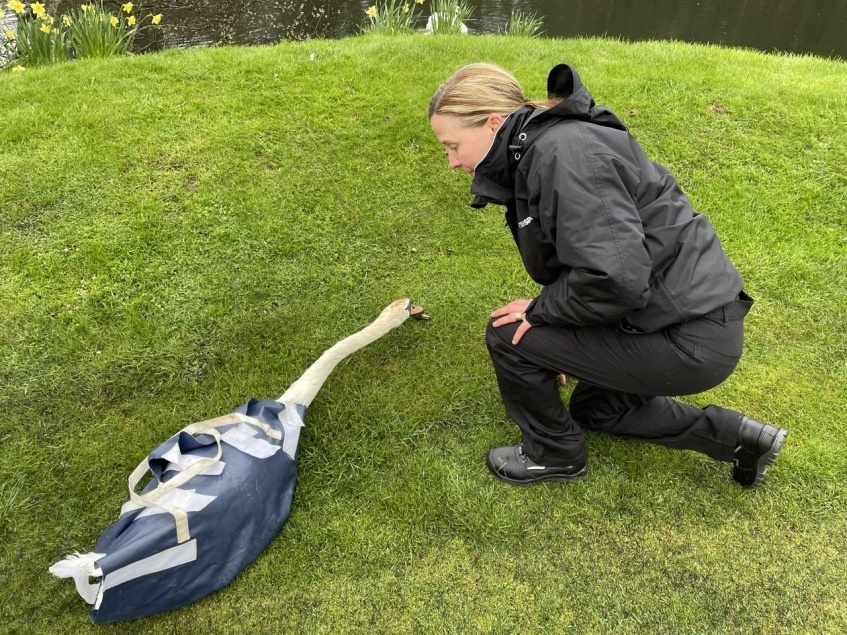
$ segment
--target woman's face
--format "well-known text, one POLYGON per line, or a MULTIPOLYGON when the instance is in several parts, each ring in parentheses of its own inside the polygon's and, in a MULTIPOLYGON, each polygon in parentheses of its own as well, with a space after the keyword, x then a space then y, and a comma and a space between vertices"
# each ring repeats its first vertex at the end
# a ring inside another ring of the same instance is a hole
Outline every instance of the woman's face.
POLYGON ((431 117, 430 122, 434 133, 439 142, 446 148, 450 169, 460 169, 472 175, 476 167, 486 155, 492 144, 495 134, 504 121, 503 116, 493 112, 481 126, 469 126, 463 125, 457 116, 448 114, 436 114, 431 117))

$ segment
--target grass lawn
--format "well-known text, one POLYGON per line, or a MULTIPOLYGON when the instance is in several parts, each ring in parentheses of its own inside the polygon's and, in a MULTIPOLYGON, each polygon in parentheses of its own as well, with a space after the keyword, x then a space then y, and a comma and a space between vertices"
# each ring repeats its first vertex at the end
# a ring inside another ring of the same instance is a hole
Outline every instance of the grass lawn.
POLYGON ((362 37, 264 47, 179 51, 0 74, 0 404, 0 633, 476 633, 811 634, 847 632, 847 431, 843 403, 847 388, 847 67, 843 62, 673 43, 415 36, 400 38, 362 37), (749 318, 746 352, 735 374, 717 390, 685 399, 696 406, 716 402, 792 431, 780 458, 759 490, 742 490, 729 477, 729 467, 701 456, 589 433, 591 478, 578 484, 511 488, 490 477, 483 463, 488 447, 516 442, 519 434, 502 409, 482 336, 489 311, 538 290, 525 273, 498 208, 470 210, 467 175, 450 172, 425 118, 427 101, 442 80, 464 63, 482 60, 512 69, 531 96, 542 97, 548 68, 563 60, 574 64, 597 99, 619 113, 652 157, 672 168, 697 208, 708 213, 757 302, 749 318), (425 306, 433 320, 403 325, 338 367, 312 405, 301 441, 300 479, 289 523, 266 551, 224 590, 178 612, 93 628, 72 583, 49 576, 47 566, 73 551, 89 551, 126 499, 126 477, 149 450, 186 424, 228 412, 251 396, 275 399, 326 347, 371 321, 388 302, 409 295, 425 306))

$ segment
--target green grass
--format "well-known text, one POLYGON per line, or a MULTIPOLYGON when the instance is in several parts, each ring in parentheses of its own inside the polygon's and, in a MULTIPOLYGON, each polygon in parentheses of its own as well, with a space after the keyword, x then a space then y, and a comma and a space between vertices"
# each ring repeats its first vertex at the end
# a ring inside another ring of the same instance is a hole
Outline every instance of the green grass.
POLYGON ((847 66, 841 62, 681 44, 481 37, 373 37, 261 47, 181 51, 122 59, 88 60, 0 76, 0 356, 0 578, 0 630, 4 633, 524 633, 842 633, 846 631, 847 435, 843 403, 847 388, 847 126, 847 66), (788 442, 761 489, 747 492, 730 481, 727 466, 699 456, 590 433, 591 479, 578 484, 512 488, 490 478, 482 460, 489 447, 519 438, 501 406, 482 337, 489 310, 538 290, 526 277, 498 209, 470 210, 467 176, 450 172, 425 118, 427 101, 440 82, 462 64, 484 59, 512 69, 532 96, 542 97, 548 68, 562 60, 574 63, 598 100, 618 111, 653 158, 671 166, 697 207, 708 213, 757 303, 749 318, 746 352, 736 373, 718 389, 687 399, 698 406, 716 402, 791 430, 788 442), (338 367, 311 407, 301 442, 300 480, 290 521, 270 547, 226 589, 190 607, 152 618, 94 628, 71 583, 48 575, 47 567, 70 551, 88 551, 126 499, 126 477, 150 449, 187 423, 227 412, 250 396, 276 398, 326 347, 367 323, 391 300, 410 295, 425 305, 433 321, 406 324, 338 367))

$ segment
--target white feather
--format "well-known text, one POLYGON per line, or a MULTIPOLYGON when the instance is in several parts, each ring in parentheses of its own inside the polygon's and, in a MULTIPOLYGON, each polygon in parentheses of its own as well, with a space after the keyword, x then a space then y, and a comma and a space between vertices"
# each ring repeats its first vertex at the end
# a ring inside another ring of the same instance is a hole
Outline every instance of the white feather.
POLYGON ((94 604, 100 586, 99 582, 93 584, 88 581, 90 577, 102 577, 102 572, 95 562, 107 554, 93 552, 82 554, 76 552, 49 567, 48 572, 59 578, 73 578, 78 593, 88 604, 94 604))

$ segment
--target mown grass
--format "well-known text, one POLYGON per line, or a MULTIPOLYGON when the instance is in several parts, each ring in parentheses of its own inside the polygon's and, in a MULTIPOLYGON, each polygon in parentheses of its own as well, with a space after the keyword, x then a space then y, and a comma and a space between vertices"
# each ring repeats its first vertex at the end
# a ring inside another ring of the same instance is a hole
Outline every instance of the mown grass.
POLYGON ((847 126, 847 67, 841 62, 672 43, 410 36, 292 43, 262 48, 223 48, 69 64, 0 77, 0 228, 0 397, 0 531, 2 632, 405 633, 546 632, 611 633, 843 633, 847 628, 844 546, 847 542, 847 427, 842 410, 847 377, 844 315, 847 308, 847 126), (747 352, 734 376, 711 393, 687 398, 698 406, 714 401, 790 429, 789 441, 761 489, 742 491, 728 477, 728 466, 704 458, 591 433, 591 479, 579 484, 513 488, 493 480, 482 463, 488 447, 518 439, 501 406, 482 337, 488 312, 513 298, 534 294, 497 210, 470 211, 467 176, 451 173, 425 119, 426 102, 441 80, 462 64, 480 59, 500 63, 513 71, 532 95, 541 97, 548 68, 562 60, 575 64, 598 100, 618 111, 654 158, 672 167, 697 207, 708 213, 757 302, 748 322, 747 352), (189 422, 227 412, 250 396, 275 398, 329 345, 368 322, 391 300, 410 295, 425 305, 433 321, 405 325, 339 366, 310 409, 301 444, 300 481, 290 521, 272 545, 226 589, 190 607, 152 618, 94 628, 71 584, 48 576, 47 567, 70 551, 88 551, 126 498, 125 477, 152 447, 189 422))

